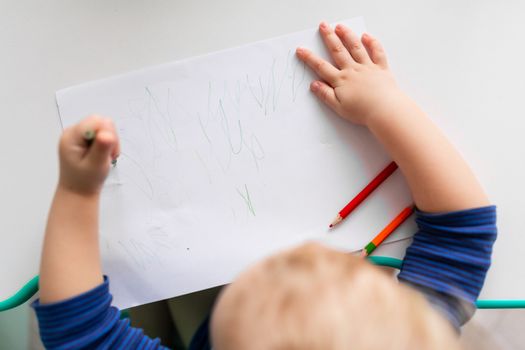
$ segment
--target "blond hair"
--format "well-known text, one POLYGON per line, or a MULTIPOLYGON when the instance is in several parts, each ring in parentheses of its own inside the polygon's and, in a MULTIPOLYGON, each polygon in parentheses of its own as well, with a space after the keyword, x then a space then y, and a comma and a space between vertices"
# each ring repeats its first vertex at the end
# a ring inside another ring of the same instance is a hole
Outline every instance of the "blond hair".
POLYGON ((275 255, 261 262, 242 274, 239 278, 222 292, 216 305, 212 319, 212 337, 214 349, 286 350, 305 349, 319 350, 344 349, 394 350, 429 349, 459 349, 459 344, 452 328, 443 317, 433 310, 420 293, 400 284, 363 259, 330 249, 314 243, 308 243, 298 248, 275 255))

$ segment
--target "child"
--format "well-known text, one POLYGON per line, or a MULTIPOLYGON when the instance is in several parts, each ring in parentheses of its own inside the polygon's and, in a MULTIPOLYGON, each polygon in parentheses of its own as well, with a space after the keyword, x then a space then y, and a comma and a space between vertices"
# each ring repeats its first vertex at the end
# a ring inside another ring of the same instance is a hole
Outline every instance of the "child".
MULTIPOLYGON (((397 86, 388 68, 385 54, 378 41, 366 33, 360 39, 343 25, 334 29, 322 22, 319 30, 335 64, 324 61, 304 48, 297 49, 297 56, 316 72, 321 80, 311 83, 312 92, 343 118, 366 127, 383 145, 397 163, 407 180, 417 207, 417 221, 419 229, 407 251, 397 283, 364 260, 311 243, 270 257, 246 271, 221 294, 212 316, 212 342, 215 349, 459 349, 455 331, 471 317, 489 265, 492 246, 496 236, 495 210, 465 162, 432 122, 397 86)), ((111 121, 98 117, 91 117, 65 131, 60 142, 60 179, 50 212, 43 249, 40 278, 40 299, 34 303, 44 344, 50 348, 102 348, 149 349, 161 347, 158 340, 151 340, 138 329, 131 328, 126 320, 120 321, 118 309, 110 306, 109 281, 102 275, 97 238, 99 194, 111 162, 119 153, 118 139, 111 121), (96 130, 96 139, 88 146, 82 136, 88 130, 96 130)), ((201 340, 206 343, 207 332, 200 332, 201 340)))

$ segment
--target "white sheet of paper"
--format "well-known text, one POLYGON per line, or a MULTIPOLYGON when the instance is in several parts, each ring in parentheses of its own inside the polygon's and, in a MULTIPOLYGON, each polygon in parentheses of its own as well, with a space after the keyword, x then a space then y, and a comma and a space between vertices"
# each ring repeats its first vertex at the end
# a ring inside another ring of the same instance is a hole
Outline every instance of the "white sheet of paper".
MULTIPOLYGON (((109 276, 116 305, 124 308, 188 293, 227 283, 251 263, 269 254, 307 240, 319 240, 345 250, 355 250, 362 247, 412 199, 399 172, 386 181, 354 214, 332 231, 328 231, 328 224, 342 207, 354 196, 389 162, 389 158, 366 129, 344 121, 321 104, 309 91, 309 84, 315 77, 295 56, 295 47, 307 47, 327 58, 318 31, 314 29, 182 61, 167 64, 58 91, 57 102, 64 127, 76 123, 88 114, 95 113, 113 117, 121 140, 122 152, 116 167, 112 168, 103 191, 100 229, 104 271, 109 276)), ((342 21, 359 34, 365 30, 363 18, 342 21)), ((415 231, 410 222, 390 239, 403 239, 415 231)))

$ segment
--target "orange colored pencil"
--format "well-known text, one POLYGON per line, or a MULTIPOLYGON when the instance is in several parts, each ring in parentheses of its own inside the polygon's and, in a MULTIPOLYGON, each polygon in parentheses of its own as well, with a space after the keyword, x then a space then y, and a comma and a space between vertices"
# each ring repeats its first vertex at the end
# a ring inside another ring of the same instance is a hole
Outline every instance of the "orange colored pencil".
POLYGON ((411 216, 414 210, 414 206, 412 205, 405 208, 375 237, 374 237, 372 241, 366 245, 362 252, 362 255, 367 256, 371 254, 381 243, 401 225, 407 218, 411 216))

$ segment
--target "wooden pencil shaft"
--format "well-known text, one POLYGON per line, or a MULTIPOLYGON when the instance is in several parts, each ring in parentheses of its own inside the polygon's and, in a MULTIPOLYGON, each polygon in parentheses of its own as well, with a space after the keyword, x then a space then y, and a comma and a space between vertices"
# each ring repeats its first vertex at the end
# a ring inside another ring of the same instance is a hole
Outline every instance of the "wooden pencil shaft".
POLYGON ((409 217, 410 217, 413 212, 414 208, 413 206, 409 206, 402 210, 386 227, 367 244, 364 249, 367 255, 371 254, 385 239, 389 236, 409 217))
POLYGON ((343 220, 346 217, 360 204, 383 182, 398 168, 397 164, 395 162, 391 162, 388 166, 381 171, 374 179, 345 206, 339 213, 339 214, 343 220))

